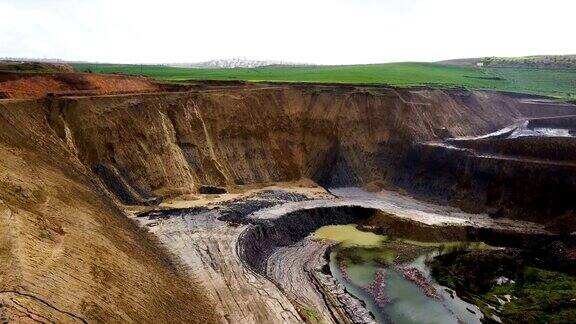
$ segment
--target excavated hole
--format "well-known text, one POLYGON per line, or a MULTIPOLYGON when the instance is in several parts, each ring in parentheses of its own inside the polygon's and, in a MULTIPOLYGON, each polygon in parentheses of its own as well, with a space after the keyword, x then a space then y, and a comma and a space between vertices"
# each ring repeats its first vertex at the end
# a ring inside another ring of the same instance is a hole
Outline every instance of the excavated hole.
POLYGON ((266 270, 267 260, 277 248, 292 245, 302 240, 320 227, 330 225, 359 224, 360 228, 395 237, 427 242, 481 241, 493 246, 520 247, 527 241, 539 240, 548 241, 559 238, 555 236, 551 237, 542 234, 522 233, 490 228, 477 228, 472 226, 442 225, 428 225, 382 212, 376 209, 353 206, 334 206, 298 210, 286 214, 274 220, 255 221, 240 235, 237 245, 237 251, 240 258, 250 269, 266 277, 266 270), (366 221, 376 217, 383 223, 376 228, 363 227, 366 221))

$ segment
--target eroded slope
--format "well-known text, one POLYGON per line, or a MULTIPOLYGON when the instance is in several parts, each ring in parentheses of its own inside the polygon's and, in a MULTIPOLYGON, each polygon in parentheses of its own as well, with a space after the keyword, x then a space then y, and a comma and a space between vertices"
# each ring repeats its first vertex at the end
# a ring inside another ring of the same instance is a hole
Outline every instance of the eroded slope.
POLYGON ((202 293, 202 288, 193 280, 184 275, 155 240, 128 220, 94 176, 48 125, 42 105, 38 102, 18 102, 0 106, 0 318, 19 322, 35 321, 48 322, 210 322, 214 315, 208 311, 210 303, 202 293))
MULTIPOLYGON (((535 181, 510 189, 506 181, 493 182, 499 187, 489 193, 485 186, 479 189, 480 194, 468 199, 462 191, 451 189, 458 183, 467 180, 466 158, 455 154, 439 157, 418 148, 417 144, 448 138, 486 134, 515 123, 519 118, 566 115, 574 114, 576 110, 573 105, 524 98, 493 92, 474 92, 454 90, 407 89, 334 86, 254 86, 247 85, 187 92, 139 95, 58 98, 45 103, 51 127, 88 168, 95 171, 111 190, 127 204, 153 204, 164 198, 195 192, 200 184, 229 186, 310 178, 327 187, 373 185, 403 188, 429 198, 440 199, 473 211, 487 211, 492 201, 504 201, 512 189, 518 195, 538 200, 538 193, 525 195, 531 187, 550 180, 539 176, 535 181), (446 176, 456 177, 445 182, 446 176)), ((502 168, 516 174, 523 172, 542 173, 542 168, 532 164, 506 166, 506 161, 491 160, 482 164, 488 173, 502 173, 502 168)), ((542 219, 563 213, 567 208, 543 211, 542 219)), ((512 206, 502 210, 502 215, 517 214, 512 206)), ((538 204, 529 204, 539 214, 538 204)), ((572 190, 570 185, 561 190, 566 193, 572 190)), ((546 172, 556 172, 546 165, 546 172)), ((512 204, 526 203, 519 199, 512 204)), ((481 177, 480 171, 471 177, 481 177)), ((556 204, 552 196, 549 204, 556 204)))

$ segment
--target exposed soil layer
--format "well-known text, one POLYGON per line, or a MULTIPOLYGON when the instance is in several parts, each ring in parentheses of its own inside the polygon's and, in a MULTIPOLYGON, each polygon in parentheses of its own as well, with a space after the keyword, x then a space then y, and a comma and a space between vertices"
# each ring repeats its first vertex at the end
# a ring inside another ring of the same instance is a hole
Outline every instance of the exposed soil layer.
MULTIPOLYGON (((495 92, 367 87, 303 85, 196 84, 184 92, 131 95, 48 98, 23 102, 5 101, 1 104, 9 110, 25 110, 36 118, 45 118, 52 129, 80 161, 99 176, 100 180, 125 203, 146 205, 158 203, 163 199, 196 192, 203 186, 224 187, 308 178, 328 187, 356 185, 361 186, 377 182, 386 187, 397 187, 419 194, 426 199, 437 199, 476 212, 486 211, 496 215, 511 216, 555 224, 553 220, 573 212, 568 198, 574 193, 572 137, 552 137, 507 139, 495 144, 465 144, 490 147, 485 152, 499 151, 507 158, 459 150, 447 150, 445 145, 422 144, 453 137, 480 136, 516 123, 520 119, 546 116, 575 115, 575 105, 530 99, 495 92), (535 155, 557 152, 546 160, 535 160, 535 155)), ((17 119, 10 127, 25 127, 17 119)), ((75 75, 82 78, 103 77, 92 75, 75 75)), ((479 143, 490 139, 479 139, 465 143, 479 143)), ((558 127, 567 122, 557 122, 553 126, 558 127)))
POLYGON ((425 224, 408 218, 404 218, 382 211, 378 211, 373 216, 361 223, 361 228, 380 234, 425 242, 445 242, 470 241, 483 242, 495 246, 521 246, 527 241, 540 239, 544 241, 553 237, 550 233, 540 232, 521 231, 517 229, 496 226, 484 227, 480 227, 473 224, 445 224, 442 226, 425 224))
MULTIPOLYGON (((504 224, 460 221, 464 219, 477 220, 478 216, 463 214, 444 217, 438 214, 430 214, 428 218, 420 218, 403 205, 402 198, 373 198, 369 194, 363 202, 359 196, 351 198, 342 197, 337 199, 296 201, 264 208, 243 219, 251 223, 240 235, 237 242, 238 256, 253 270, 277 283, 287 295, 304 305, 312 307, 328 322, 338 321, 340 312, 345 312, 348 318, 357 323, 368 323, 373 321, 373 316, 366 315, 364 307, 358 305, 353 297, 342 297, 336 288, 332 288, 321 269, 322 263, 319 259, 322 254, 330 245, 311 241, 307 236, 316 229, 326 225, 360 223, 364 229, 391 236, 433 242, 456 241, 481 241, 499 246, 521 246, 527 242, 549 243, 560 238, 544 231, 528 226, 524 229, 504 226, 504 224), (386 200, 395 201, 393 208, 387 207, 386 200), (362 207, 358 205, 370 206, 372 208, 362 207), (432 221, 426 225, 426 219, 432 221)), ((417 212, 424 212, 421 204, 417 212)))
POLYGON ((275 220, 251 226, 242 235, 239 241, 239 254, 247 263, 254 270, 264 275, 266 274, 266 263, 268 258, 277 248, 294 244, 300 241, 317 229, 325 225, 346 224, 357 223, 366 219, 375 213, 375 210, 351 206, 344 206, 342 207, 328 207, 313 209, 295 211, 287 214, 275 220))
POLYGON ((49 95, 66 95, 64 94, 88 95, 142 92, 149 92, 163 90, 162 86, 146 78, 129 76, 115 75, 82 74, 70 72, 50 73, 44 73, 30 72, 22 73, 4 72, 0 71, 0 98, 39 98, 49 95))
POLYGON ((145 232, 127 218, 111 195, 94 175, 48 124, 42 105, 25 101, 0 103, 0 317, 9 321, 74 322, 190 322, 205 323, 214 321, 214 314, 208 311, 210 304, 197 280, 185 274, 166 250, 160 245, 155 237, 145 232))
POLYGON ((36 62, 26 62, 4 61, 0 61, 0 71, 5 72, 74 72, 74 68, 70 65, 65 63, 58 63, 36 62))
MULTIPOLYGON (((176 210, 160 210, 138 214, 137 221, 152 232, 174 253, 181 257, 190 274, 201 279, 206 288, 206 295, 216 303, 212 310, 221 322, 238 323, 301 323, 302 319, 295 305, 278 287, 264 276, 247 268, 237 252, 238 240, 250 225, 246 224, 248 216, 255 211, 272 206, 287 204, 294 200, 311 199, 313 197, 291 190, 261 190, 254 193, 232 195, 227 200, 210 204, 204 207, 198 207, 176 210)), ((254 242, 254 244, 264 244, 264 242, 254 242)))
MULTIPOLYGON (((359 202, 344 198, 340 200, 320 202, 325 207, 316 207, 313 201, 309 202, 304 201, 296 210, 274 216, 275 212, 269 213, 273 208, 264 209, 255 214, 247 220, 252 224, 242 235, 239 240, 239 254, 253 270, 262 274, 266 274, 266 261, 273 252, 278 248, 292 245, 300 241, 317 229, 326 225, 333 225, 359 223, 362 229, 389 236, 428 242, 480 241, 497 246, 522 246, 530 241, 549 242, 563 238, 542 230, 534 230, 502 226, 496 223, 486 224, 467 222, 459 222, 455 218, 453 223, 444 220, 434 224, 427 224, 413 216, 390 213, 379 208, 385 208, 375 204, 366 203, 373 208, 357 206, 359 202), (271 218, 259 218, 258 214, 271 214, 271 218)), ((567 242, 573 243, 571 237, 564 237, 567 242)), ((441 220, 441 215, 433 215, 441 220)))

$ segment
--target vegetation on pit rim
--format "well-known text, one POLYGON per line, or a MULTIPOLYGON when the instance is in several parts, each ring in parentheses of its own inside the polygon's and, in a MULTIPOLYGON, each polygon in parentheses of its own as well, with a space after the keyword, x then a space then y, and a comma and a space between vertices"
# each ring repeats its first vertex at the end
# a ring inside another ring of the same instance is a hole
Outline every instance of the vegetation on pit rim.
POLYGON ((483 251, 460 251, 436 257, 430 264, 432 269, 432 274, 439 283, 455 290, 465 299, 476 304, 488 318, 496 315, 505 323, 576 323, 576 277, 561 272, 542 269, 527 265, 532 263, 523 252, 510 250, 504 251, 485 250, 483 251), (496 285, 496 279, 502 276, 514 280, 502 285, 496 285), (511 297, 508 302, 506 295, 511 297))
POLYGON ((116 73, 134 75, 142 75, 165 81, 218 80, 241 80, 257 82, 304 82, 327 83, 367 84, 401 86, 461 87, 472 89, 488 89, 542 95, 568 99, 576 99, 576 69, 485 68, 479 67, 446 65, 434 63, 391 63, 385 64, 334 66, 272 66, 256 68, 212 69, 179 68, 160 65, 81 64, 73 64, 76 70, 82 72, 105 73, 116 73))
POLYGON ((507 321, 516 323, 520 322, 537 323, 576 323, 576 278, 565 274, 529 267, 524 269, 517 283, 498 286, 484 295, 483 299, 495 304, 499 303, 495 296, 511 295, 515 297, 510 303, 506 303, 502 309, 502 313, 501 317, 507 321))
POLYGON ((511 57, 493 57, 471 58, 448 60, 440 62, 438 63, 461 66, 473 66, 496 67, 507 67, 530 68, 560 68, 558 69, 567 68, 576 68, 576 55, 537 55, 535 56, 511 57))

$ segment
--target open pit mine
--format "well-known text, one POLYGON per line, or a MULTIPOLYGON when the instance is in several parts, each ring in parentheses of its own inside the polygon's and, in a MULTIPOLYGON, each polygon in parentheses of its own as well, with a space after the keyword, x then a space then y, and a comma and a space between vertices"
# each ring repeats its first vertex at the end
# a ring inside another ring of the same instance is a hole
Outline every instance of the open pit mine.
MULTIPOLYGON (((576 198, 576 105, 536 96, 489 91, 371 86, 222 82, 198 82, 187 85, 157 84, 145 78, 68 73, 46 74, 3 74, 0 78, 0 187, 0 322, 83 323, 95 322, 194 323, 470 323, 515 322, 505 307, 523 296, 498 291, 483 299, 470 291, 476 287, 454 279, 460 269, 476 267, 465 274, 493 273, 490 264, 506 264, 485 282, 498 282, 499 290, 516 281, 516 265, 575 268, 576 198), (469 242, 451 262, 449 250, 454 242, 469 242)), ((551 310, 574 309, 575 299, 568 298, 551 310)))

